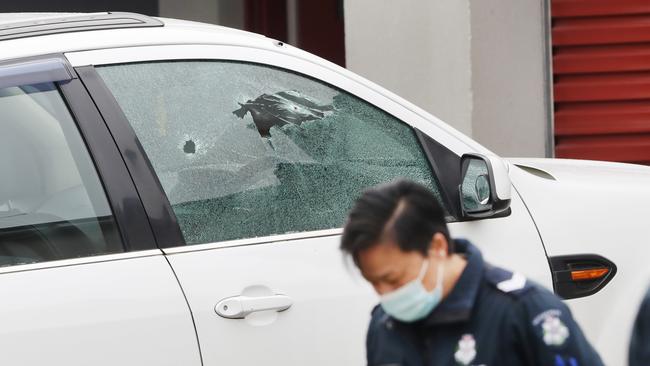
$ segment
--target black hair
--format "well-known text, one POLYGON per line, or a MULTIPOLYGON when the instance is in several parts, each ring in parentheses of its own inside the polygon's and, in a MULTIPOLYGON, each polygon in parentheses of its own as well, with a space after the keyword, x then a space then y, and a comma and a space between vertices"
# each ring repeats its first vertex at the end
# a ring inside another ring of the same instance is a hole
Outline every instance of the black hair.
POLYGON ((446 223, 444 210, 432 192, 420 184, 406 180, 399 180, 394 182, 368 189, 356 201, 348 216, 343 233, 340 248, 345 252, 351 255, 354 261, 358 266, 358 253, 375 245, 388 235, 394 240, 402 251, 417 251, 427 256, 432 238, 438 232, 443 234, 449 243, 449 253, 454 252, 446 223))

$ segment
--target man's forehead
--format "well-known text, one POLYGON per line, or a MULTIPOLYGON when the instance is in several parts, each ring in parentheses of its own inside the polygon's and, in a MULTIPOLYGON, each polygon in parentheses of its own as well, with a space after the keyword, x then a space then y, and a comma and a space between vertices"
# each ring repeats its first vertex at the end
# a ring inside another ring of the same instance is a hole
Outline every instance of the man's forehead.
POLYGON ((380 274, 389 270, 404 256, 408 255, 408 253, 402 251, 396 243, 392 241, 383 241, 359 252, 358 257, 360 268, 363 274, 372 276, 380 274))

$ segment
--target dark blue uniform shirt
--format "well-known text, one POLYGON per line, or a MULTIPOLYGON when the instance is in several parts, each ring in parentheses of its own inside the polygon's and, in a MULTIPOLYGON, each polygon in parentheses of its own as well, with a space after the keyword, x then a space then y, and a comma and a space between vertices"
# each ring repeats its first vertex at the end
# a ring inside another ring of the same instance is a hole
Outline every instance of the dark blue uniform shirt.
POLYGON ((630 342, 629 359, 629 366, 646 366, 650 365, 650 288, 645 296, 638 313, 633 328, 632 338, 630 342))
POLYGON ((451 292, 425 319, 414 323, 404 323, 391 318, 378 305, 373 311, 367 338, 367 358, 369 366, 464 365, 484 365, 495 366, 518 365, 580 366, 595 366, 602 365, 600 358, 585 338, 566 305, 552 293, 522 276, 485 263, 479 250, 466 240, 455 240, 456 252, 466 257, 467 265, 451 292))

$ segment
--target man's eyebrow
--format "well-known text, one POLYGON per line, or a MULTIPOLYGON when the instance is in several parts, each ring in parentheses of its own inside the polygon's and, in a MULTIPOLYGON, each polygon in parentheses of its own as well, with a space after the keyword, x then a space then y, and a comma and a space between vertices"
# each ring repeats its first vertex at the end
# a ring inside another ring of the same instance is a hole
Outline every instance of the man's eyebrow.
POLYGON ((370 276, 370 280, 377 281, 385 280, 392 276, 394 271, 393 271, 390 269, 378 275, 372 276, 370 276))

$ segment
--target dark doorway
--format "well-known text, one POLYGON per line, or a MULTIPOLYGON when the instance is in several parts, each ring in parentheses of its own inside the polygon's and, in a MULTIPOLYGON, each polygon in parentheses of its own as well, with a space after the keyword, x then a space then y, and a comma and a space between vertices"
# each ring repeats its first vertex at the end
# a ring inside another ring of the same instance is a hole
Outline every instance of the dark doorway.
POLYGON ((324 0, 322 1, 297 1, 298 23, 298 46, 307 51, 318 55, 345 68, 345 48, 344 33, 343 0, 324 0))
POLYGON ((252 32, 258 33, 283 42, 288 42, 287 6, 287 0, 246 0, 245 7, 245 29, 252 32))
POLYGON ((321 0, 317 1, 295 0, 246 0, 245 7, 245 28, 250 31, 266 35, 271 38, 290 43, 300 48, 324 58, 341 66, 345 66, 345 52, 343 4, 343 0, 321 0))

